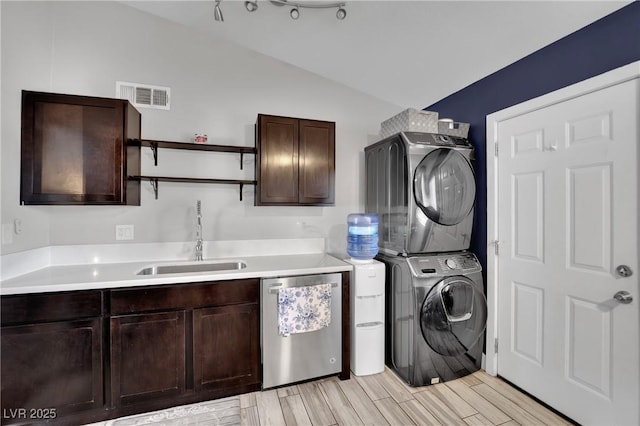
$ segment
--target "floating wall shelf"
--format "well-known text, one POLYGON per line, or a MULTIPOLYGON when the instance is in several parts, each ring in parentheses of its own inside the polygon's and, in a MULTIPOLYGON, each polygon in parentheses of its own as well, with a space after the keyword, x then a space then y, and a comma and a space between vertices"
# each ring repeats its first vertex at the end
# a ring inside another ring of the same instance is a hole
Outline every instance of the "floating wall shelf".
POLYGON ((158 158, 158 148, 162 148, 188 150, 206 151, 240 153, 240 168, 243 169, 243 154, 255 154, 257 150, 255 147, 234 146, 226 145, 218 145, 178 142, 164 141, 141 139, 130 139, 129 143, 133 145, 139 145, 145 147, 150 147, 153 153, 155 165, 157 166, 158 158))
MULTIPOLYGON (((243 169, 243 158, 244 154, 256 154, 256 148, 252 147, 204 144, 177 142, 140 139, 129 139, 128 145, 148 147, 152 150, 154 157, 154 162, 157 167, 158 161, 158 148, 176 149, 198 151, 223 152, 236 153, 240 153, 240 169, 243 169)), ((211 184, 235 184, 239 185, 240 191, 240 201, 242 201, 242 193, 244 185, 256 185, 257 181, 253 180, 216 179, 208 178, 172 177, 166 176, 129 176, 129 180, 136 180, 140 181, 145 180, 150 181, 153 187, 156 200, 158 197, 158 182, 206 183, 211 184)))

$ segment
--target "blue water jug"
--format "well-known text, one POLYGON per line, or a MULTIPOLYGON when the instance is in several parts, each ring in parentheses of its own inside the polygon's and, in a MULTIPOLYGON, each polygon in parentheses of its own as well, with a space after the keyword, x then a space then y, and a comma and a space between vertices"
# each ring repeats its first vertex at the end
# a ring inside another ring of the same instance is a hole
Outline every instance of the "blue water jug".
POLYGON ((374 258, 378 252, 378 218, 377 214, 359 213, 348 214, 348 227, 347 250, 352 259, 361 260, 369 260, 374 258))

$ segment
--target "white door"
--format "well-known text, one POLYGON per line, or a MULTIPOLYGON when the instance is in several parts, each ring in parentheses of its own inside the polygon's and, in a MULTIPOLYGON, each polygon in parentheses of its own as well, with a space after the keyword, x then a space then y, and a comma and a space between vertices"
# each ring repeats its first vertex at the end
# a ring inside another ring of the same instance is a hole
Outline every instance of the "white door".
POLYGON ((638 271, 639 197, 638 190, 640 87, 637 77, 603 87, 601 78, 595 78, 599 85, 578 96, 570 89, 567 96, 555 95, 556 101, 541 107, 522 107, 523 114, 512 111, 504 119, 492 114, 492 136, 499 149, 495 164, 495 218, 490 239, 499 240, 499 254, 491 256, 497 269, 490 275, 495 281, 496 301, 497 373, 583 425, 640 425, 640 350, 638 271), (630 304, 615 299, 614 295, 620 291, 634 299, 630 304), (627 277, 627 270, 616 272, 622 264, 633 274, 627 277))

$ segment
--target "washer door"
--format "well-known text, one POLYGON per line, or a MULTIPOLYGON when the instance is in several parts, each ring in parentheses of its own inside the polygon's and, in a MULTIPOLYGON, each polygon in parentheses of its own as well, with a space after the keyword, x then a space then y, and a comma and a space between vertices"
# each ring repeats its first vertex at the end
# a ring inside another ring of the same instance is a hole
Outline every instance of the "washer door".
POLYGON ((452 276, 444 279, 434 286, 425 297, 421 310, 420 324, 423 337, 429 346, 437 353, 447 356, 457 356, 465 353, 478 342, 486 327, 487 311, 486 301, 483 292, 468 278, 461 276, 452 276))
POLYGON ((475 183, 473 170, 468 160, 459 152, 453 149, 441 148, 433 151, 424 157, 416 169, 414 176, 414 195, 417 204, 430 220, 442 225, 455 225, 459 223, 469 215, 474 205, 475 195, 475 183))

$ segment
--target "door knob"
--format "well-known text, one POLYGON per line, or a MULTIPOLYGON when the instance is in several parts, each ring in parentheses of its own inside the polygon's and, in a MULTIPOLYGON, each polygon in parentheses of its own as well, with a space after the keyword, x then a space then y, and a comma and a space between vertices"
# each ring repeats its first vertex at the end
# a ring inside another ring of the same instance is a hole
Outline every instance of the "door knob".
POLYGON ((617 275, 621 277, 627 277, 632 276, 633 272, 629 266, 625 265, 621 265, 617 266, 616 271, 617 275))
POLYGON ((633 301, 633 297, 632 296, 629 292, 625 291, 619 291, 614 294, 614 299, 619 302, 623 304, 629 304, 633 301))

